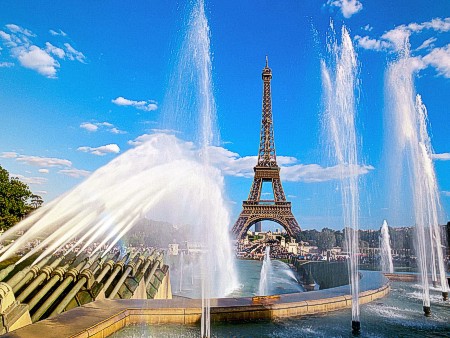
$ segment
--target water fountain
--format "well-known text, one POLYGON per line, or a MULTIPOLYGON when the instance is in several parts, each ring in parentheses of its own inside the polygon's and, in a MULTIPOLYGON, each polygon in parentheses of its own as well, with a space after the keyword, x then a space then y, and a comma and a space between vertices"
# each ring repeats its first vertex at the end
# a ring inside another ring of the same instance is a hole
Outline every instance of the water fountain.
POLYGON ((266 296, 269 295, 269 287, 271 282, 270 277, 272 273, 272 264, 270 256, 270 247, 268 244, 265 249, 264 259, 263 264, 261 269, 259 287, 258 291, 258 295, 262 296, 266 296))
MULTIPOLYGON (((52 253, 58 251, 71 256, 77 246, 80 257, 94 241, 100 243, 89 255, 105 257, 121 237, 142 217, 176 224, 192 234, 192 239, 200 243, 204 254, 200 254, 202 283, 201 337, 210 336, 211 297, 224 296, 236 287, 236 277, 227 230, 229 223, 228 212, 224 206, 223 178, 219 171, 211 167, 208 158, 208 147, 215 144, 219 134, 215 131, 215 108, 211 75, 211 58, 209 48, 209 31, 203 1, 193 2, 193 9, 173 79, 168 91, 163 117, 166 127, 177 130, 188 142, 163 132, 145 136, 145 142, 125 153, 94 173, 84 183, 38 211, 0 238, 3 242, 14 238, 16 230, 27 230, 25 235, 3 249, 0 259, 9 258, 23 248, 31 238, 42 238, 42 243, 23 257, 22 262, 36 255, 35 266, 44 266, 52 253), (194 119, 187 114, 198 112, 194 119)), ((350 258, 349 263, 351 279, 352 325, 354 332, 360 331, 359 280, 357 267, 358 237, 358 187, 357 170, 358 162, 355 126, 355 90, 357 86, 357 60, 348 31, 343 27, 340 45, 333 36, 329 45, 330 63, 322 61, 322 77, 324 82, 325 104, 324 124, 328 127, 332 152, 336 154, 335 162, 341 167, 343 215, 350 258)), ((297 289, 291 294, 279 296, 280 302, 272 304, 255 304, 253 297, 218 299, 212 301, 219 318, 222 303, 258 311, 263 315, 276 313, 280 316, 315 313, 327 297, 338 295, 339 299, 330 303, 332 307, 339 301, 344 309, 349 302, 347 285, 341 288, 322 293, 314 300, 314 293, 300 295, 297 289), (292 310, 296 301, 300 304, 296 310, 292 310)), ((269 322, 235 325, 233 329, 245 335, 255 335, 255 325, 261 330, 283 336, 287 334, 297 336, 307 333, 313 336, 344 335, 347 329, 339 324, 346 321, 347 314, 335 312, 319 323, 316 316, 303 319, 279 319, 283 324, 269 322)), ((426 109, 418 97, 413 110, 419 115, 414 123, 418 124, 416 158, 421 159, 414 173, 423 173, 414 179, 425 183, 419 187, 422 196, 429 197, 417 201, 416 210, 428 203, 438 207, 439 203, 434 196, 436 185, 430 157, 431 148, 425 125, 426 109)), ((401 285, 395 299, 385 301, 360 309, 367 317, 367 327, 378 331, 381 320, 390 329, 403 331, 405 321, 409 327, 418 321, 411 312, 412 295, 407 310, 403 308, 405 286, 401 285)), ((424 253, 421 261, 435 266, 433 278, 441 283, 442 293, 446 292, 445 276, 437 218, 433 221, 417 218, 416 223, 423 242, 418 245, 425 250, 432 244, 431 256, 424 253)), ((109 286, 114 278, 126 278, 136 266, 150 266, 146 256, 127 256, 115 266, 106 264, 97 279, 109 286)), ((407 70, 393 63, 387 78, 395 84, 390 90, 399 105, 403 105, 406 95, 413 92, 407 70)), ((61 292, 74 293, 91 276, 72 273, 64 283, 64 287, 55 287, 57 280, 69 269, 68 262, 60 276, 53 276, 49 287, 61 292)), ((264 290, 259 294, 269 294, 267 287, 271 264, 275 271, 277 261, 270 263, 270 248, 266 246, 266 253, 260 275, 264 290)), ((439 303, 436 317, 440 332, 446 329, 445 306, 439 303)), ((181 253, 179 289, 183 288, 183 265, 189 260, 181 253)), ((77 266, 90 266, 94 272, 100 268, 92 261, 77 262, 77 266)), ((388 291, 381 281, 377 287, 378 297, 385 295, 388 291)), ((371 288, 365 289, 360 299, 372 299, 371 288)), ((32 293, 34 284, 26 287, 21 298, 25 298, 32 293)), ((297 283, 288 267, 282 266, 290 281, 297 283)), ((226 326, 218 326, 218 335, 228 335, 226 326)), ((164 333, 176 328, 165 325, 159 328, 164 333)), ((198 305, 194 300, 182 300, 194 308, 198 305)), ((422 292, 427 293, 428 305, 431 297, 427 285, 422 292)), ((368 274, 371 283, 380 274, 368 274)), ((154 274, 158 263, 149 271, 154 274)), ((61 308, 55 308, 54 314, 60 313, 61 308)), ((416 330, 419 336, 422 332, 421 327, 416 330)), ((111 286, 112 292, 117 292, 116 287, 111 286)), ((42 279, 39 273, 36 284, 42 279)), ((400 122, 404 117, 395 116, 400 122)), ((191 261, 187 267, 194 268, 191 261)))
POLYGON ((184 259, 184 253, 182 250, 180 254, 179 269, 179 291, 181 292, 183 288, 183 277, 184 259))
POLYGON ((388 225, 386 220, 384 220, 381 228, 380 237, 380 246, 381 266, 381 270, 382 272, 393 273, 394 271, 390 241, 389 230, 388 225))
POLYGON ((346 242, 349 254, 349 272, 351 284, 352 304, 352 326, 353 332, 360 332, 359 303, 359 284, 358 263, 359 241, 358 237, 359 221, 358 211, 359 207, 359 196, 357 168, 358 164, 358 150, 355 121, 356 110, 355 101, 355 91, 357 87, 357 59, 350 36, 344 25, 342 29, 340 46, 337 42, 332 24, 331 29, 330 41, 327 46, 330 57, 328 65, 323 59, 321 64, 325 111, 323 115, 323 124, 327 132, 330 145, 330 154, 335 162, 341 169, 340 176, 340 188, 343 208, 342 212, 346 238, 346 242))
POLYGON ((398 182, 393 193, 397 196, 403 192, 399 189, 400 184, 406 183, 410 188, 406 195, 401 197, 411 201, 413 206, 416 237, 416 250, 420 268, 423 299, 423 309, 426 316, 430 316, 429 272, 435 284, 438 278, 444 299, 448 294, 443 255, 443 250, 439 222, 443 220, 440 216, 440 205, 438 188, 431 156, 432 152, 431 144, 427 129, 427 113, 420 96, 415 94, 414 81, 414 69, 412 65, 413 60, 410 56, 408 36, 406 37, 399 53, 399 58, 389 65, 386 76, 386 92, 389 105, 387 109, 387 146, 390 150, 390 169, 393 175, 393 180, 398 182), (407 176, 410 182, 405 182, 407 176))
MULTIPOLYGON (((232 268, 231 251, 228 247, 227 219, 229 214, 224 206, 222 189, 223 179, 218 171, 213 169, 206 173, 199 157, 199 150, 188 143, 166 134, 154 134, 148 138, 147 142, 123 154, 95 172, 85 181, 74 189, 38 211, 12 229, 2 235, 1 240, 14 239, 16 231, 29 229, 2 253, 1 260, 10 257, 20 249, 31 239, 38 237, 43 239, 39 245, 22 257, 18 263, 39 252, 36 263, 66 245, 75 237, 79 239, 67 250, 66 255, 76 246, 81 247, 80 253, 84 251, 84 247, 96 241, 100 243, 91 255, 95 253, 108 242, 110 248, 131 228, 140 217, 147 217, 156 220, 162 220, 176 224, 181 224, 185 231, 190 232, 195 240, 201 241, 205 228, 218 228, 214 236, 223 239, 217 241, 219 246, 213 256, 218 268, 211 270, 218 274, 217 283, 228 278, 234 280, 232 268), (192 200, 192 190, 195 186, 196 191, 209 195, 209 199, 192 200), (199 223, 198 216, 207 210, 204 223, 199 223), (169 211, 174 207, 178 208, 176 213, 169 211), (223 249, 219 248, 221 242, 225 243, 223 249), (136 175, 128 175, 131 169, 136 175)), ((224 287, 214 287, 219 292, 226 292, 230 284, 222 282, 224 287)))
POLYGON ((80 254, 95 242, 100 243, 91 255, 97 254, 102 246, 109 245, 103 256, 141 219, 145 218, 179 225, 191 236, 190 240, 201 243, 204 253, 201 260, 202 264, 204 313, 202 317, 202 336, 209 336, 209 301, 211 297, 224 296, 235 288, 237 283, 231 246, 228 234, 229 214, 224 202, 223 179, 221 172, 209 165, 208 148, 216 143, 218 136, 215 123, 215 108, 211 72, 211 60, 209 48, 209 32, 203 1, 199 0, 194 3, 175 76, 180 82, 168 87, 176 92, 177 98, 169 99, 174 92, 168 91, 163 119, 166 124, 168 115, 176 119, 169 128, 180 131, 194 142, 182 140, 172 135, 161 133, 146 135, 145 142, 126 152, 95 172, 80 185, 40 209, 18 225, 1 236, 0 241, 5 242, 15 239, 15 233, 22 230, 26 232, 10 246, 3 249, 0 260, 5 260, 24 248, 29 241, 36 238, 42 239, 41 243, 19 260, 18 264, 37 254, 36 264, 55 252, 64 250, 65 256, 78 246, 80 254), (196 93, 186 101, 179 98, 190 92, 196 93), (193 111, 197 114, 196 123, 192 123, 190 115, 193 111), (71 242, 70 249, 64 249, 71 242))

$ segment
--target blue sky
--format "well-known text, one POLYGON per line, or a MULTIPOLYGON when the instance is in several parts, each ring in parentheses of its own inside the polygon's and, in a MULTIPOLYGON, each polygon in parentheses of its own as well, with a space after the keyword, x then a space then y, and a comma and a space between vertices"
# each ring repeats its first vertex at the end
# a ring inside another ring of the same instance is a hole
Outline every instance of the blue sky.
MULTIPOLYGON (((273 72, 272 91, 276 149, 280 165, 296 166, 285 174, 284 189, 293 206, 293 211, 302 228, 341 227, 336 176, 327 164, 320 126, 322 107, 321 58, 325 57, 327 36, 332 19, 337 32, 344 23, 349 30, 358 55, 360 80, 357 123, 361 144, 362 165, 374 167, 361 176, 361 224, 363 228, 378 227, 390 213, 385 197, 385 173, 383 169, 383 142, 384 80, 387 64, 396 58, 395 43, 402 34, 410 34, 412 55, 418 64, 414 83, 428 110, 432 144, 436 155, 434 161, 446 219, 450 213, 450 136, 449 132, 450 76, 450 2, 446 0, 427 2, 419 1, 309 0, 249 1, 205 1, 210 30, 214 89, 222 146, 219 165, 225 168, 227 194, 233 219, 240 211, 241 201, 247 198, 259 143, 262 86, 261 72, 266 54, 273 72)), ((67 1, 1 1, 0 7, 0 164, 27 183, 48 201, 77 185, 92 172, 134 146, 131 141, 162 128, 160 117, 169 81, 185 31, 189 8, 184 2, 164 1, 98 1, 79 4, 67 1)), ((405 213, 391 225, 412 225, 405 205, 405 213)))

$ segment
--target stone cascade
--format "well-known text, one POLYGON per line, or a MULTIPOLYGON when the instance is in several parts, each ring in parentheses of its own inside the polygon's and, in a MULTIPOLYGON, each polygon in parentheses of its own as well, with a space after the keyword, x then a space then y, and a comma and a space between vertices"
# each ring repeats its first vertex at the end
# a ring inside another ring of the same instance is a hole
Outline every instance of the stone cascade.
POLYGON ((163 252, 152 249, 134 249, 121 256, 119 252, 102 256, 101 252, 91 256, 83 255, 72 257, 48 257, 36 265, 23 267, 19 269, 9 266, 0 271, 3 282, 0 282, 0 291, 1 317, 0 334, 2 334, 43 319, 55 316, 70 309, 83 305, 96 300, 107 299, 172 299, 169 272, 169 267, 163 263, 163 252))

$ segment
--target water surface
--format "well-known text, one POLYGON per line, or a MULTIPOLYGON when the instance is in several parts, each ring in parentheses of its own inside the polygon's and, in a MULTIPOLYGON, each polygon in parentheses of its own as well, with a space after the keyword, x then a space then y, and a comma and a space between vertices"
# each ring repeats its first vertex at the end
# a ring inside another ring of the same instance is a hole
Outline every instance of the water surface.
MULTIPOLYGON (((443 302, 439 290, 431 288, 432 317, 428 318, 424 317, 422 311, 422 298, 421 286, 415 283, 391 282, 391 294, 384 298, 372 303, 361 305, 361 337, 377 337, 381 338, 402 337, 420 338, 425 337, 450 337, 450 302, 443 302)), ((213 324, 211 329, 212 337, 278 337, 282 338, 303 337, 352 337, 350 330, 351 308, 321 315, 301 317, 272 321, 265 321, 249 323, 227 324, 213 324)), ((126 337, 140 338, 147 337, 198 337, 200 333, 200 326, 164 325, 145 326, 140 325, 138 326, 130 326, 111 336, 115 338, 126 337)))

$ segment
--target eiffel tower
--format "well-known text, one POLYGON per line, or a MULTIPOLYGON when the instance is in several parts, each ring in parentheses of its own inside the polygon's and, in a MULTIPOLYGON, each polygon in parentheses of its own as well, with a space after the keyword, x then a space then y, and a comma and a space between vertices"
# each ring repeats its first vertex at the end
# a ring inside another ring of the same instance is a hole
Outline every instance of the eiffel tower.
POLYGON ((238 239, 244 237, 248 229, 254 224, 259 221, 268 220, 276 222, 284 228, 291 237, 297 237, 301 230, 291 210, 291 202, 287 202, 280 179, 280 167, 277 166, 274 139, 270 83, 272 76, 272 72, 268 65, 268 59, 266 56, 266 65, 262 72, 263 88, 262 119, 260 137, 260 142, 257 165, 254 168, 254 178, 247 201, 243 201, 243 208, 237 220, 232 229, 233 235, 238 239), (271 182, 274 200, 262 200, 261 197, 262 186, 264 182, 271 182))

